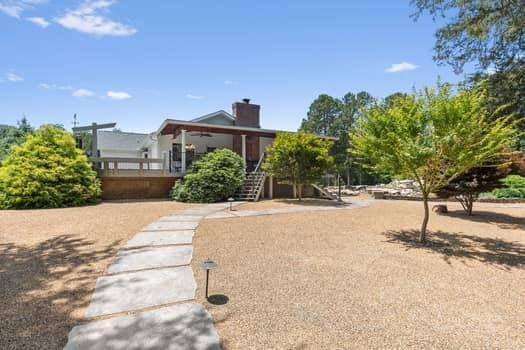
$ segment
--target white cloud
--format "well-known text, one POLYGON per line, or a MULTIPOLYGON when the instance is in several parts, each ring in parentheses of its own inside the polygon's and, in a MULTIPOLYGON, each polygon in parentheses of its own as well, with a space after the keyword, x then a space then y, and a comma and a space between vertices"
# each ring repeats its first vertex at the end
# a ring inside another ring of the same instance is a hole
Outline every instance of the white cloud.
POLYGON ((92 91, 87 89, 76 89, 72 94, 72 96, 77 97, 88 97, 93 96, 96 94, 92 91))
POLYGON ((238 83, 238 82, 230 80, 225 80, 224 83, 226 85, 237 85, 238 83))
POLYGON ((68 85, 60 85, 53 83, 54 84, 45 83, 41 83, 38 85, 40 88, 49 89, 53 89, 65 91, 71 91, 75 89, 72 86, 68 85))
POLYGON ((11 5, 2 3, 0 3, 0 11, 7 15, 11 17, 18 18, 19 18, 23 10, 23 8, 19 6, 15 5, 11 5))
POLYGON ((47 20, 42 17, 28 17, 27 20, 43 28, 47 28, 50 24, 47 20))
POLYGON ((199 96, 191 94, 186 94, 186 98, 193 100, 200 100, 204 99, 204 96, 199 96))
POLYGON ((15 18, 19 18, 24 10, 33 8, 34 6, 42 4, 47 2, 47 0, 0 0, 0 11, 7 15, 15 18))
POLYGON ((24 78, 12 72, 9 72, 4 75, 5 79, 11 82, 19 82, 24 80, 24 78))
POLYGON ((129 99, 132 97, 129 93, 125 92, 111 91, 107 91, 107 97, 114 100, 124 100, 129 99))
POLYGON ((390 67, 385 70, 386 72, 393 73, 401 72, 406 71, 411 71, 416 69, 420 67, 419 66, 411 63, 406 62, 402 62, 400 63, 392 64, 390 67))
POLYGON ((115 0, 85 0, 80 6, 73 10, 69 10, 62 16, 54 20, 65 28, 66 28, 98 36, 128 36, 136 33, 137 29, 131 26, 110 20, 105 16, 109 11, 109 7, 115 3, 115 0))

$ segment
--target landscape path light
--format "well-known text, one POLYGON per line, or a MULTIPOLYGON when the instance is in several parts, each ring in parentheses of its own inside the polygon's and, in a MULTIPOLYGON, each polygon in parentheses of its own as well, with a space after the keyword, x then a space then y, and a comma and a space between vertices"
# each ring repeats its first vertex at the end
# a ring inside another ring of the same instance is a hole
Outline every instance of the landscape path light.
POLYGON ((232 197, 230 197, 226 200, 230 203, 230 211, 234 210, 233 209, 233 202, 236 200, 232 197))
POLYGON ((202 263, 202 268, 206 270, 206 276, 205 295, 205 296, 208 301, 208 295, 209 275, 209 271, 214 268, 217 267, 217 263, 216 263, 208 258, 207 260, 202 263))

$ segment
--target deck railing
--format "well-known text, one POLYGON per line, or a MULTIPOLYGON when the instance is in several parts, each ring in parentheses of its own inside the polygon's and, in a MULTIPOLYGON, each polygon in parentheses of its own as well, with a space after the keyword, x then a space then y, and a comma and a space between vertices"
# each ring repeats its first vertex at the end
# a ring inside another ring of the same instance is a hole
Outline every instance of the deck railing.
POLYGON ((101 176, 119 176, 126 177, 141 176, 145 177, 152 176, 173 176, 169 172, 167 164, 167 159, 159 158, 134 158, 112 157, 103 157, 99 158, 92 158, 90 159, 101 176))

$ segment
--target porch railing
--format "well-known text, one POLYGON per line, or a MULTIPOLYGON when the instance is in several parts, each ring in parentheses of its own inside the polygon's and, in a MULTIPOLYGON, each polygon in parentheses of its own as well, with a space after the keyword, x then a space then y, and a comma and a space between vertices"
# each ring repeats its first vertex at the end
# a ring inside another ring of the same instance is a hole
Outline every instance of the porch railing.
POLYGON ((171 176, 167 164, 167 159, 159 158, 133 158, 111 157, 102 157, 100 158, 92 158, 90 159, 101 176, 129 176, 127 177, 138 176, 144 177, 151 176, 171 176))

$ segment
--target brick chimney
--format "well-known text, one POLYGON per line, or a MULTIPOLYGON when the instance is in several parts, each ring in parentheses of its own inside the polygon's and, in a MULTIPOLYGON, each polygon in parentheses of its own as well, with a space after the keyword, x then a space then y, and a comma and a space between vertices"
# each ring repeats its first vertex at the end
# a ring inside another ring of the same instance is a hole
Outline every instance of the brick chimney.
POLYGON ((260 128, 260 105, 250 104, 250 99, 245 98, 242 102, 237 102, 233 103, 232 108, 233 115, 235 119, 235 125, 241 126, 245 126, 254 127, 260 128))

